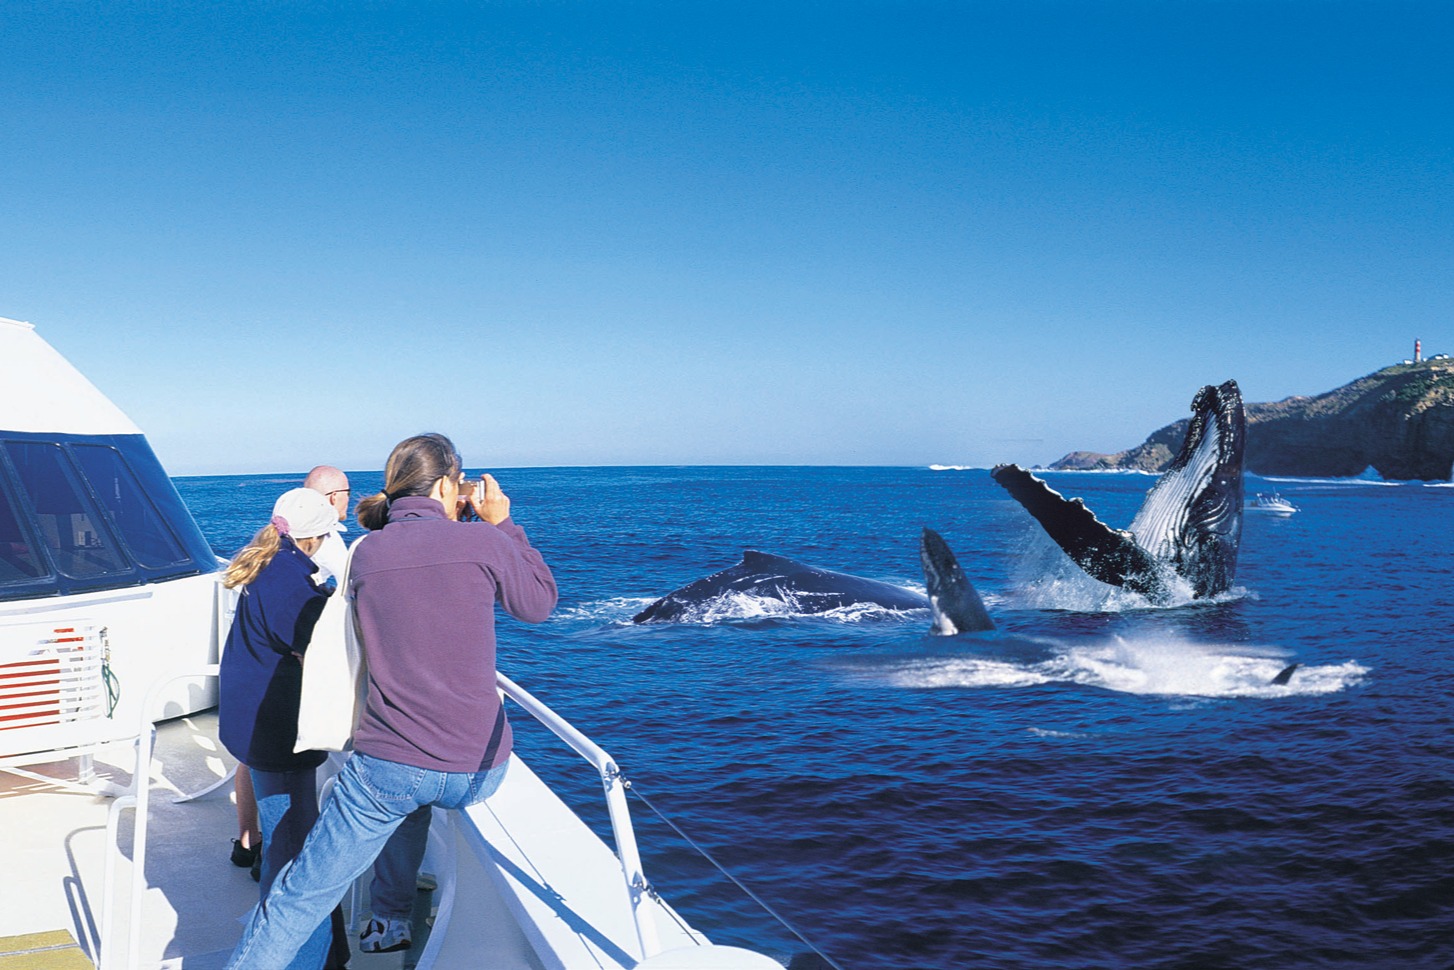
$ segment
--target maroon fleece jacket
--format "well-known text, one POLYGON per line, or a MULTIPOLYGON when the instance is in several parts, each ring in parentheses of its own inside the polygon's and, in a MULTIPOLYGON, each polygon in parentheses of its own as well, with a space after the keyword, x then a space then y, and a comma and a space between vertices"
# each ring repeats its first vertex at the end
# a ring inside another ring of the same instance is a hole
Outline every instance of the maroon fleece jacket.
POLYGON ((503 764, 511 751, 512 734, 496 690, 495 604, 523 622, 546 620, 558 601, 552 573, 521 528, 508 519, 498 524, 450 521, 439 501, 425 497, 403 497, 391 503, 387 525, 358 541, 350 567, 349 581, 368 669, 368 700, 353 740, 356 751, 385 760, 438 771, 477 772, 503 764))

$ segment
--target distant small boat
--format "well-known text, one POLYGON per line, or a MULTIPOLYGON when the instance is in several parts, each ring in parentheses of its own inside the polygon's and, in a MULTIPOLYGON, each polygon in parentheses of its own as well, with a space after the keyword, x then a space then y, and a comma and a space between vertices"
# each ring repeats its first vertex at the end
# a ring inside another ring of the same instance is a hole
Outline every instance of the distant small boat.
POLYGON ((1300 510, 1291 503, 1274 491, 1273 493, 1257 493, 1255 498, 1246 503, 1245 510, 1280 516, 1290 516, 1300 510))

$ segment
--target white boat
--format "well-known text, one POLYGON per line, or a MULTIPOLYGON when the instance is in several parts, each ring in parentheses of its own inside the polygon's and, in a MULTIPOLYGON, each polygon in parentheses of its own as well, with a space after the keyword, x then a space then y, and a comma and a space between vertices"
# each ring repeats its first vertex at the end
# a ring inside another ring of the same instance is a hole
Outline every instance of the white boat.
POLYGON ((1254 498, 1245 504, 1243 510, 1278 516, 1289 516, 1299 511, 1291 502, 1283 498, 1277 492, 1271 493, 1257 493, 1254 498))
MULTIPOLYGON (((0 318, 0 826, 6 873, 0 883, 0 967, 213 968, 223 965, 258 894, 247 871, 228 865, 227 850, 236 825, 230 785, 234 763, 215 738, 217 650, 230 621, 233 595, 219 585, 219 563, 138 427, 25 323, 0 318)), ((755 951, 713 944, 653 891, 642 870, 620 771, 608 754, 503 674, 501 692, 572 748, 601 779, 615 848, 609 847, 517 756, 499 793, 464 812, 436 812, 425 867, 437 883, 415 925, 429 928, 411 952, 354 956, 350 967, 521 970, 589 968, 780 970, 783 964, 755 951)), ((367 913, 363 878, 345 904, 353 936, 367 913)))

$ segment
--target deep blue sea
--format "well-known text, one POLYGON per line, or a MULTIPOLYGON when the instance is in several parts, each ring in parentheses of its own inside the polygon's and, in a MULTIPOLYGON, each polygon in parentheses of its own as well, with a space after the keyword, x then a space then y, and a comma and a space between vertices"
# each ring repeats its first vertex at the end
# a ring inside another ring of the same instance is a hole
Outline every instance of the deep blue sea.
MULTIPOLYGON (((841 968, 1438 968, 1454 963, 1454 488, 1364 481, 1247 481, 1248 494, 1276 489, 1302 510, 1289 519, 1246 517, 1235 593, 1211 603, 1155 609, 1083 577, 983 469, 685 467, 496 470, 516 518, 554 569, 562 596, 556 616, 542 625, 501 624, 500 667, 614 754, 640 793, 841 968), (734 564, 749 547, 922 590, 917 538, 925 524, 942 533, 983 596, 999 630, 947 638, 928 636, 928 612, 847 611, 825 616, 788 616, 767 604, 736 600, 702 623, 632 626, 631 615, 671 589, 734 564), (1286 688, 1268 682, 1291 662, 1302 665, 1286 688)), ((670 903, 717 942, 753 946, 786 961, 807 947, 634 801, 647 875, 670 903)), ((244 544, 299 475, 181 478, 176 483, 216 549, 228 555, 244 544)), ((520 715, 514 716, 520 753, 604 834, 605 812, 594 772, 520 715)), ((1153 477, 1126 473, 1046 473, 1045 478, 1116 526, 1128 525, 1153 477)), ((376 473, 351 473, 355 500, 380 487, 376 473)))

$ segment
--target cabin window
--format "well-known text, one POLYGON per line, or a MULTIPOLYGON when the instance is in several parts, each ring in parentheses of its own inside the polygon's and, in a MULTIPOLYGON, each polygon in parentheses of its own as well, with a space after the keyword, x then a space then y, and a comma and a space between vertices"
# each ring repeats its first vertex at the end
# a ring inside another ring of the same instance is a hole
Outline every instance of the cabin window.
POLYGON ((27 585, 50 572, 48 567, 42 564, 37 550, 27 530, 22 527, 22 518, 17 509, 16 502, 4 482, 0 480, 0 588, 18 585, 27 585))
POLYGON ((133 557, 143 566, 154 570, 191 562, 189 557, 121 456, 114 448, 98 445, 74 444, 72 449, 95 496, 103 508, 111 525, 133 557))
POLYGON ((6 451, 34 512, 34 522, 39 540, 48 552, 55 567, 63 576, 82 582, 103 580, 116 574, 135 572, 118 551, 100 512, 86 495, 76 471, 57 444, 12 441, 6 443, 6 451))

